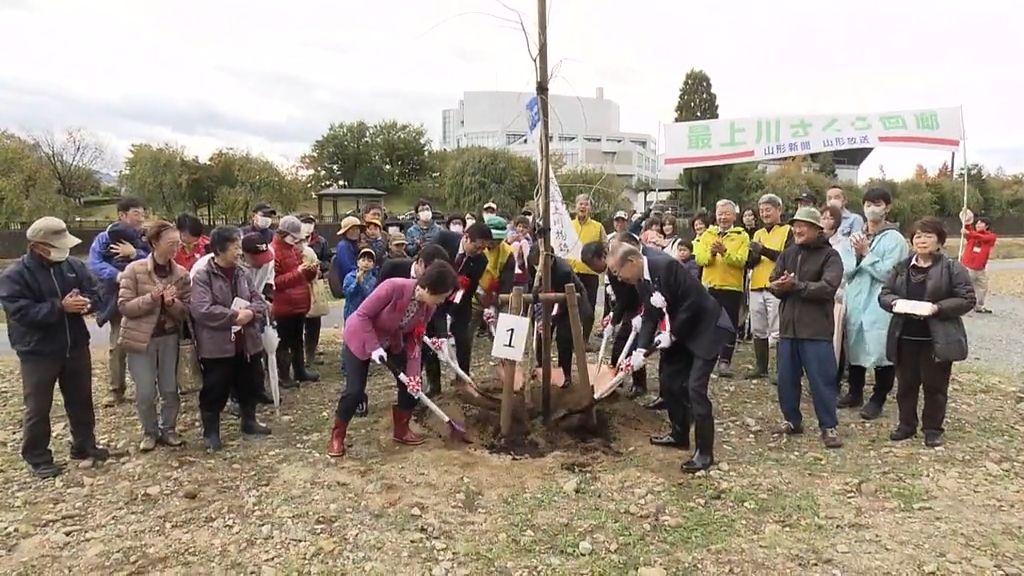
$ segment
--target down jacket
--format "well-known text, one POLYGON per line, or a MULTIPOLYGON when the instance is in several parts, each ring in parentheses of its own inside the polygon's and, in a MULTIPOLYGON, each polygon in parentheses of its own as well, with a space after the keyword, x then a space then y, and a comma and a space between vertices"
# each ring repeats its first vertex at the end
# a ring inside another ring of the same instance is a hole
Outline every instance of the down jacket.
POLYGON ((152 292, 158 287, 175 286, 177 293, 175 302, 167 308, 164 317, 168 323, 168 328, 173 328, 187 320, 191 285, 188 271, 173 260, 169 260, 170 274, 167 278, 160 279, 154 271, 154 260, 152 254, 144 259, 133 262, 121 273, 119 280, 118 309, 122 317, 122 324, 118 344, 130 352, 145 352, 159 320, 163 306, 162 298, 153 299, 152 292))
POLYGON ((274 278, 274 299, 272 305, 272 312, 274 317, 303 316, 309 312, 311 304, 311 291, 310 286, 318 272, 318 268, 306 269, 301 268, 303 261, 303 252, 301 248, 286 243, 281 236, 275 235, 272 244, 275 271, 274 278))

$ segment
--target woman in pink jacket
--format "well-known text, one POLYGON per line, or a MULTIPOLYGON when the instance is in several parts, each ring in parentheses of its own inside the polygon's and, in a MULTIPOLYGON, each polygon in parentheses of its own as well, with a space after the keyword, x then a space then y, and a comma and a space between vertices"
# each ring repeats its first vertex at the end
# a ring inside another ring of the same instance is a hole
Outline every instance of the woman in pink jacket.
POLYGON ((420 445, 425 441, 410 429, 410 421, 421 384, 421 340, 437 306, 446 301, 450 294, 458 285, 457 274, 448 262, 435 261, 416 279, 393 278, 382 282, 346 321, 343 330, 343 363, 345 370, 346 386, 338 402, 328 450, 329 457, 345 456, 345 440, 347 427, 365 393, 368 370, 371 360, 378 363, 388 362, 402 369, 408 376, 408 387, 396 378, 397 402, 393 409, 393 441, 408 445, 420 445))

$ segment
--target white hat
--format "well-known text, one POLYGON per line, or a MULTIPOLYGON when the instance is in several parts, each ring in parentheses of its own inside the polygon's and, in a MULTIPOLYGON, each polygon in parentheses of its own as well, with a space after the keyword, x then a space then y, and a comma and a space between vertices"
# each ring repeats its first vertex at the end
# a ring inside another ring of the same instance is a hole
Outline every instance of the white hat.
POLYGON ((628 220, 628 216, 626 212, 620 210, 615 213, 613 220, 623 219, 624 220, 628 220))

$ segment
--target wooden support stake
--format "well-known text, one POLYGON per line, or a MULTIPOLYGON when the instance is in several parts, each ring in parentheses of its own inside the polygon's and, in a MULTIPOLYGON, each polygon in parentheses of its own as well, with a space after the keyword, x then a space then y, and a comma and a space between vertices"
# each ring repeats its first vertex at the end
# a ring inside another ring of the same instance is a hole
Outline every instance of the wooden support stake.
MULTIPOLYGON (((514 384, 516 368, 515 363, 508 360, 501 360, 504 369, 502 371, 503 376, 500 415, 500 434, 507 439, 512 433, 514 398, 514 384)), ((523 306, 523 287, 515 287, 509 301, 509 314, 521 314, 523 306)))
MULTIPOLYGON (((589 373, 586 353, 586 343, 579 311, 578 296, 574 285, 570 284, 565 287, 567 311, 569 315, 573 342, 574 356, 580 384, 586 388, 590 388, 589 373)), ((567 386, 572 383, 566 383, 567 386)))
MULTIPOLYGON (((566 298, 565 294, 557 293, 544 293, 539 295, 539 302, 551 304, 557 303, 560 304, 564 304, 566 298)), ((529 293, 524 293, 522 296, 524 303, 531 305, 535 303, 534 295, 529 293)), ((511 295, 499 295, 499 304, 505 304, 511 301, 511 295)))

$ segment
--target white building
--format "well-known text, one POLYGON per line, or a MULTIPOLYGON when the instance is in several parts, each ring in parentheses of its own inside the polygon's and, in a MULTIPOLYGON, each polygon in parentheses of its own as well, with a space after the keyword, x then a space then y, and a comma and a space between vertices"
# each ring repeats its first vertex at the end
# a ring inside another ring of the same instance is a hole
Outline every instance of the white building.
MULTIPOLYGON (((648 134, 621 132, 619 107, 615 102, 604 98, 602 89, 598 87, 595 99, 560 95, 549 97, 551 153, 561 155, 567 168, 589 168, 612 173, 632 183, 641 180, 654 181, 658 172, 657 142, 648 134)), ((489 92, 466 92, 456 108, 443 110, 441 148, 448 149, 476 146, 492 148, 506 148, 517 154, 533 156, 537 153, 537 144, 527 142, 529 116, 526 107, 534 93, 489 92)))

